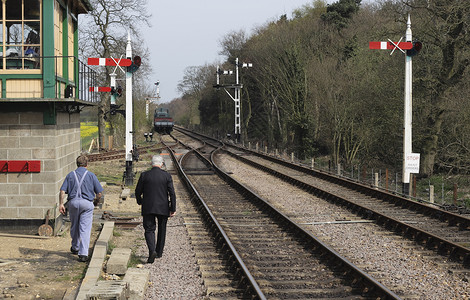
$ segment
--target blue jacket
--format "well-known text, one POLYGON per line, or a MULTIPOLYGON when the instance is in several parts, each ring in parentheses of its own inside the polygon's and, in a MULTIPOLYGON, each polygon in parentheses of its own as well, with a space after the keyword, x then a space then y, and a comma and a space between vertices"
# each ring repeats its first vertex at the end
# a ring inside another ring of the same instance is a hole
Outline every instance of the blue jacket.
MULTIPOLYGON (((88 171, 84 180, 81 187, 82 197, 87 200, 92 201, 94 200, 95 194, 102 193, 103 189, 99 181, 94 173, 88 171)), ((65 191, 68 195, 67 199, 69 200, 74 199, 77 193, 77 185, 75 177, 72 170, 66 177, 60 189, 60 190, 65 191)), ((87 169, 84 167, 80 167, 75 170, 77 175, 79 182, 87 169)))

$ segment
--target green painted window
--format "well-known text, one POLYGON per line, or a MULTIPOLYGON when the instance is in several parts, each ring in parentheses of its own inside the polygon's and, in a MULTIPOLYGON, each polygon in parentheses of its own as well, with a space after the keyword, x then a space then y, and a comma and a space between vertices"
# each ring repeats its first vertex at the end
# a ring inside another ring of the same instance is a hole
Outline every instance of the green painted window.
POLYGON ((1 57, 0 66, 0 70, 13 70, 18 69, 22 70, 33 69, 40 69, 41 43, 41 11, 42 7, 41 0, 17 0, 13 1, 1 1, 0 30, 0 53, 1 57))

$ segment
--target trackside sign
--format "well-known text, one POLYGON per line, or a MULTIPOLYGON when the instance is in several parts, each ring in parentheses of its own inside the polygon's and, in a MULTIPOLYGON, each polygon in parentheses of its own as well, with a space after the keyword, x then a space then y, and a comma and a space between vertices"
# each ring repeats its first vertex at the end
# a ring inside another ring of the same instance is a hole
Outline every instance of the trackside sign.
POLYGON ((406 155, 405 160, 405 172, 412 173, 419 173, 420 161, 420 154, 418 153, 410 153, 406 155))

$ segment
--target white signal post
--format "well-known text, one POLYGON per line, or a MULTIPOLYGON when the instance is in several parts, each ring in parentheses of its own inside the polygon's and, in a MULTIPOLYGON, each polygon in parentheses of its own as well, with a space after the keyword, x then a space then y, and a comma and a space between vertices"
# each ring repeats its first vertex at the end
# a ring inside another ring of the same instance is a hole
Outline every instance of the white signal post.
MULTIPOLYGON (((407 155, 412 154, 412 57, 405 54, 405 76, 404 99, 404 123, 403 146, 403 170, 402 172, 403 176, 402 180, 403 184, 403 194, 408 196, 410 189, 410 173, 406 167, 406 161, 407 155)), ((412 42, 412 37, 411 22, 410 15, 408 15, 406 34, 405 38, 406 42, 412 42)))
MULTIPOLYGON (((134 178, 132 170, 133 156, 132 157, 133 141, 133 124, 132 87, 132 73, 127 70, 126 73, 126 111, 125 115, 126 123, 126 130, 125 128, 126 135, 125 146, 126 144, 125 153, 126 162, 125 181, 126 186, 133 185, 133 180, 134 178)), ((130 60, 132 59, 132 52, 130 32, 128 32, 128 36, 126 50, 126 58, 130 60)))
POLYGON ((160 83, 158 80, 155 84, 156 88, 156 97, 147 97, 146 100, 146 117, 148 120, 149 116, 149 107, 150 103, 153 103, 158 104, 158 100, 160 99, 159 89, 159 85, 160 83))
MULTIPOLYGON (((236 139, 236 141, 240 141, 241 131, 241 117, 240 96, 241 88, 243 88, 243 85, 239 83, 239 61, 236 57, 236 75, 235 73, 236 81, 236 85, 220 85, 219 75, 219 68, 217 65, 217 83, 215 86, 216 88, 223 87, 226 92, 235 103, 234 132, 236 139), (232 96, 226 88, 234 88, 234 96, 232 96)), ((252 67, 252 63, 243 63, 242 68, 252 67)), ((223 71, 223 75, 231 75, 234 73, 231 71, 223 71)))
MULTIPOLYGON (((116 72, 115 74, 114 72, 110 74, 111 88, 111 89, 115 88, 113 89, 117 88, 116 85, 116 72)), ((116 105, 116 97, 113 93, 111 96, 110 103, 111 106, 116 105)))
POLYGON ((397 49, 405 54, 405 74, 404 97, 404 115, 403 138, 403 162, 402 171, 403 193, 404 195, 408 195, 410 190, 410 174, 417 171, 407 166, 407 164, 411 156, 415 161, 418 156, 418 167, 419 165, 419 154, 413 154, 412 151, 412 55, 410 55, 404 50, 414 50, 414 43, 412 42, 411 19, 409 14, 408 16, 407 23, 407 27, 405 35, 405 43, 400 41, 396 43, 390 40, 387 42, 369 42, 369 49, 387 49, 392 50, 391 55, 397 49))

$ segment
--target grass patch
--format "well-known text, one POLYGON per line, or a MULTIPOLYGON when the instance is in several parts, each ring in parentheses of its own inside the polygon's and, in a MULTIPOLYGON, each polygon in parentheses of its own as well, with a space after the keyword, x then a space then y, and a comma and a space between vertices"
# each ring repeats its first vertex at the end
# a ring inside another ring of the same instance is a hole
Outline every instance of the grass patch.
POLYGON ((119 237, 122 236, 122 232, 119 231, 115 228, 113 231, 113 236, 119 237))
POLYGON ((139 264, 143 264, 142 263, 141 259, 137 256, 136 255, 134 249, 133 251, 132 249, 131 254, 128 264, 128 268, 134 267, 139 264))
POLYGON ((110 241, 108 244, 108 249, 107 253, 110 254, 113 252, 111 251, 117 247, 115 243, 114 245, 114 243, 110 241))

